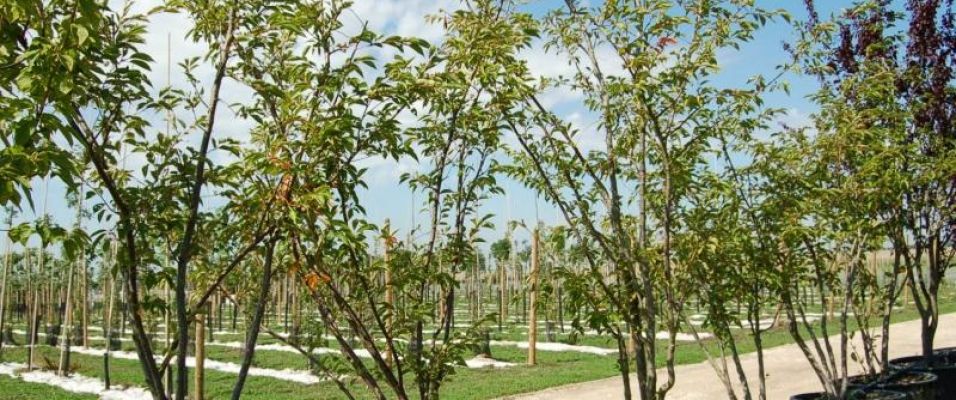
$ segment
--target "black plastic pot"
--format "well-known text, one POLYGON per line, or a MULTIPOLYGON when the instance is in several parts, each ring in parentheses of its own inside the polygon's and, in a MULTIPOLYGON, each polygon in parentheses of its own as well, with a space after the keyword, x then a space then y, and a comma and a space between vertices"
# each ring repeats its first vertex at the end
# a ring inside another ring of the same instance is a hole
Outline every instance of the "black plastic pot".
POLYGON ((935 354, 954 353, 956 353, 956 347, 945 347, 947 348, 943 348, 935 349, 934 352, 935 354))
POLYGON ((119 337, 119 332, 115 329, 110 335, 109 348, 114 351, 118 351, 122 349, 122 343, 119 337))
POLYGON ((18 344, 15 339, 13 331, 11 326, 7 326, 3 332, 3 337, 2 339, 4 344, 9 345, 18 345, 18 344))
POLYGON ((802 394, 795 395, 790 397, 790 400, 826 400, 828 396, 824 393, 806 393, 802 394))
POLYGON ((935 355, 932 360, 928 360, 922 356, 914 356, 897 358, 890 361, 889 364, 891 370, 909 369, 917 371, 928 372, 937 375, 936 388, 936 395, 935 399, 939 400, 956 398, 956 348, 942 349, 935 351, 935 355))
MULTIPOLYGON (((884 390, 873 390, 863 394, 848 397, 853 400, 907 400, 907 395, 899 392, 884 390)), ((807 393, 805 394, 800 394, 790 397, 790 400, 829 400, 827 393, 807 393)))
POLYGON ((59 336, 61 332, 60 326, 56 325, 47 325, 45 329, 46 337, 46 344, 54 347, 59 344, 59 336))
POLYGON ((938 380, 937 376, 931 373, 922 371, 906 371, 898 373, 892 370, 889 381, 877 383, 873 385, 867 385, 878 377, 866 376, 859 376, 849 377, 848 388, 857 390, 868 388, 898 392, 906 394, 908 399, 915 400, 936 400, 936 387, 938 380))

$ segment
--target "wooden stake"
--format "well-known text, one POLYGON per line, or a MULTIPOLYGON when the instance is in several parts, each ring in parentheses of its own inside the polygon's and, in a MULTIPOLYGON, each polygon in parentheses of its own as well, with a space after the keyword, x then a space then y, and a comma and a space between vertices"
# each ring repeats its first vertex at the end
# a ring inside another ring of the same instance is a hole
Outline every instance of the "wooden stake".
MULTIPOLYGON (((112 340, 112 318, 114 307, 116 286, 114 273, 110 272, 108 288, 109 292, 105 321, 105 327, 106 349, 104 353, 104 373, 105 389, 109 390, 111 385, 110 378, 110 352, 112 340)), ((117 244, 114 239, 110 244, 110 255, 109 262, 107 266, 107 271, 111 271, 116 262, 117 250, 117 244)))
MULTIPOLYGON (((31 319, 30 323, 32 327, 29 340, 30 346, 28 350, 28 363, 27 370, 32 371, 34 367, 35 357, 36 340, 38 336, 39 322, 40 318, 39 311, 41 299, 40 288, 40 282, 35 282, 33 307, 31 315, 31 319)), ((44 259, 43 249, 38 247, 38 273, 35 279, 42 279, 44 259)))
POLYGON ((60 376, 66 376, 68 373, 70 345, 70 337, 72 329, 72 297, 73 277, 74 273, 73 268, 74 263, 69 264, 65 302, 65 312, 63 328, 61 334, 61 348, 57 374, 60 376))
MULTIPOLYGON (((164 284, 164 295, 167 306, 164 315, 164 324, 165 342, 164 351, 168 351, 171 347, 172 330, 171 329, 172 320, 171 313, 172 297, 169 283, 167 280, 164 284)), ((173 393, 173 368, 167 368, 165 373, 166 379, 166 393, 168 397, 172 397, 173 393)), ((167 256, 167 266, 168 264, 168 254, 167 256)))
POLYGON ((528 355, 527 364, 531 366, 536 365, 537 320, 536 297, 537 299, 537 283, 539 267, 539 233, 536 226, 532 234, 531 265, 531 269, 529 279, 530 283, 528 329, 528 355))
MULTIPOLYGON (((7 279, 9 271, 11 255, 11 244, 9 234, 5 241, 3 270, 2 273, 2 278, 0 278, 0 354, 2 354, 3 336, 5 333, 5 312, 7 304, 6 301, 7 296, 6 292, 7 284, 7 279)), ((12 227, 12 219, 13 221, 12 209, 10 209, 11 214, 9 215, 8 226, 8 232, 12 227)))
POLYGON ((204 390, 204 346, 205 342, 204 337, 205 314, 197 314, 195 324, 195 357, 194 380, 195 393, 192 400, 203 400, 204 390))
POLYGON ((82 287, 81 289, 82 293, 81 297, 82 301, 81 306, 82 322, 82 343, 84 347, 89 347, 89 335, 88 331, 90 318, 89 315, 89 285, 88 266, 86 262, 86 257, 84 256, 81 260, 81 271, 82 287))
MULTIPOLYGON (((387 218, 384 223, 383 254, 383 260, 385 264, 384 278, 385 294, 385 304, 388 309, 387 317, 385 323, 386 327, 386 335, 391 335, 393 328, 394 296, 394 291, 392 283, 392 277, 390 259, 391 233, 390 228, 390 222, 387 218)), ((386 349, 385 356, 385 360, 390 366, 392 361, 392 355, 390 349, 386 349)))

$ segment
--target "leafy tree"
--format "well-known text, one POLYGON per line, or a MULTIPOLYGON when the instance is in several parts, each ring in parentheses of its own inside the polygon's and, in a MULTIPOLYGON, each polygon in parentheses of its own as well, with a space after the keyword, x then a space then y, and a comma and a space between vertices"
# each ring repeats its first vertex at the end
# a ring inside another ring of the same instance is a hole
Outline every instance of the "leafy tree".
MULTIPOLYGON (((946 271, 952 264, 954 249, 952 198, 954 189, 953 154, 956 135, 953 129, 954 96, 953 79, 956 60, 952 56, 956 42, 953 2, 907 1, 904 12, 897 12, 885 1, 859 2, 837 18, 821 21, 812 1, 807 3, 811 18, 802 36, 806 40, 794 53, 805 54, 806 73, 817 77, 823 89, 814 98, 821 105, 820 129, 835 133, 845 145, 865 146, 858 152, 847 152, 845 157, 857 161, 843 168, 863 189, 884 195, 872 205, 871 216, 880 223, 883 236, 894 250, 893 274, 883 289, 884 304, 891 304, 896 298, 896 288, 903 285, 895 275, 905 271, 905 285, 909 287, 921 316, 923 354, 932 355, 933 341, 938 324, 938 291, 946 271)), ((885 365, 889 349, 885 341, 881 348, 881 361, 885 365)), ((883 321, 883 334, 888 335, 888 320, 883 321)), ((884 316, 891 309, 885 305, 884 316)))
POLYGON ((544 84, 572 90, 584 96, 584 105, 598 115, 598 150, 582 149, 581 133, 546 109, 535 97, 528 101, 532 112, 516 118, 512 126, 522 147, 512 154, 518 162, 513 173, 558 206, 578 242, 583 246, 593 282, 568 285, 579 288, 597 288, 599 295, 583 292, 594 310, 608 310, 608 314, 594 314, 590 324, 613 335, 622 351, 621 375, 625 382, 625 398, 630 398, 629 365, 635 363, 641 399, 663 398, 674 383, 674 355, 683 297, 676 267, 686 255, 675 252, 675 238, 684 227, 677 209, 697 184, 710 142, 732 131, 753 129, 770 111, 762 111, 760 94, 775 84, 758 78, 747 89, 721 89, 707 79, 718 71, 717 53, 749 40, 762 24, 777 15, 747 3, 728 1, 673 2, 667 1, 607 2, 590 8, 568 0, 565 7, 549 15, 545 21, 549 48, 568 58, 574 70, 570 75, 544 84), (667 380, 658 380, 656 337, 662 327, 671 338, 665 352, 667 380), (599 270, 609 263, 614 279, 606 284, 599 270), (626 204, 637 204, 637 215, 627 215, 626 204), (633 355, 625 352, 626 342, 635 343, 633 355))
POLYGON ((503 238, 496 241, 492 244, 490 248, 492 256, 497 262, 506 262, 510 258, 512 243, 507 238, 503 238))

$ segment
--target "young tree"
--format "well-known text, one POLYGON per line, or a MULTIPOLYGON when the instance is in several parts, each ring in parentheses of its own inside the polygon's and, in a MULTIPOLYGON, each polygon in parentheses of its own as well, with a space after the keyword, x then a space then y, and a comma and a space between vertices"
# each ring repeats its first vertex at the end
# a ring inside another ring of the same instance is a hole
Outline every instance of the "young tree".
POLYGON ((712 140, 741 126, 750 128, 761 104, 760 94, 772 84, 759 78, 747 89, 718 89, 707 79, 718 71, 717 53, 751 39, 754 32, 776 14, 745 3, 729 1, 672 2, 668 1, 607 2, 589 8, 567 0, 566 7, 549 15, 545 22, 549 48, 568 57, 574 70, 571 75, 546 83, 582 94, 585 106, 598 115, 597 149, 582 148, 581 133, 546 109, 535 97, 528 100, 532 113, 514 121, 513 127, 522 148, 512 155, 517 159, 516 175, 543 194, 560 209, 577 241, 585 245, 590 274, 602 297, 592 301, 607 304, 614 317, 600 316, 591 321, 616 337, 623 354, 626 342, 634 341, 635 353, 622 358, 621 369, 626 399, 631 397, 627 365, 634 359, 641 399, 662 399, 674 384, 674 355, 683 299, 675 266, 683 262, 674 247, 675 237, 683 227, 677 209, 700 178, 700 169, 712 140), (665 356, 667 380, 658 380, 656 336, 662 326, 670 336, 665 356), (615 278, 605 283, 599 270, 608 262, 615 278), (636 216, 626 214, 626 204, 637 204, 636 216))
MULTIPOLYGON (((20 99, 16 118, 32 117, 42 128, 20 134, 37 143, 58 144, 57 136, 81 144, 96 174, 90 184, 105 195, 105 203, 92 205, 100 222, 116 221, 123 250, 118 258, 135 344, 147 386, 154 398, 165 398, 160 370, 145 329, 146 306, 150 283, 159 281, 153 249, 148 238, 160 236, 152 223, 177 230, 175 252, 177 262, 176 287, 179 350, 176 398, 183 399, 187 391, 185 357, 190 308, 186 301, 187 275, 200 218, 199 208, 203 185, 216 185, 217 173, 211 172, 208 154, 212 148, 228 150, 229 141, 212 142, 222 83, 234 52, 235 36, 245 34, 249 28, 247 13, 256 12, 255 4, 242 2, 217 5, 170 2, 164 11, 186 11, 195 23, 191 38, 207 44, 215 72, 208 93, 196 89, 201 85, 192 73, 200 60, 187 60, 185 74, 196 90, 190 92, 163 90, 156 100, 150 94, 147 75, 152 59, 141 50, 148 14, 134 14, 129 9, 82 0, 50 3, 18 2, 10 6, 12 21, 5 35, 18 32, 14 41, 4 44, 4 55, 17 65, 14 94, 20 99), (158 111, 176 112, 177 108, 194 112, 196 118, 191 122, 177 121, 175 132, 158 132, 152 129, 146 114, 158 111), (146 166, 137 172, 127 170, 124 159, 132 152, 144 157, 146 166), (176 213, 172 221, 162 219, 176 213)), ((73 186, 71 176, 61 172, 64 183, 73 186)), ((209 296, 200 296, 201 306, 209 296)), ((259 234, 252 247, 263 238, 259 234)))
POLYGON ((938 291, 946 271, 952 264, 954 253, 953 209, 951 200, 956 193, 952 157, 956 141, 952 120, 955 98, 953 85, 956 39, 953 2, 907 1, 904 12, 895 12, 887 1, 860 2, 837 18, 821 20, 812 1, 807 3, 811 19, 801 33, 802 42, 793 52, 804 61, 806 73, 817 77, 823 89, 814 97, 824 111, 819 117, 822 127, 863 148, 863 152, 849 153, 857 162, 844 170, 866 188, 884 195, 871 213, 883 229, 882 235, 892 248, 894 255, 893 271, 882 288, 884 313, 881 362, 885 368, 887 358, 888 314, 898 295, 898 287, 909 286, 921 317, 923 354, 932 355, 933 341, 938 324, 938 291), (903 283, 895 276, 905 272, 903 283), (906 28, 901 34, 898 30, 904 24, 906 28))

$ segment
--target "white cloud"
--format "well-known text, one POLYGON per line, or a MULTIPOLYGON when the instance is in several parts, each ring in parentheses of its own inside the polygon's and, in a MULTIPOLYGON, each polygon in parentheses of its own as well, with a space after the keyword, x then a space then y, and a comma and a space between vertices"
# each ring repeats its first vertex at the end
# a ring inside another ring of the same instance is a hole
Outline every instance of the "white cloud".
MULTIPOLYGON (((527 62, 528 69, 534 78, 538 79, 547 78, 551 79, 564 78, 573 78, 576 72, 576 68, 567 54, 556 49, 545 49, 545 41, 540 39, 534 41, 529 49, 521 53, 520 58, 527 62)), ((622 61, 613 48, 605 45, 597 47, 595 52, 598 64, 603 75, 607 77, 621 77, 627 74, 622 61)), ((541 95, 542 104, 549 108, 559 105, 577 102, 583 98, 582 94, 563 85, 545 90, 541 95)), ((582 68, 589 68, 591 63, 587 60, 582 60, 582 68)))
POLYGON ((795 129, 808 128, 813 126, 811 115, 807 114, 796 108, 788 108, 785 113, 778 117, 776 120, 777 126, 795 129))
POLYGON ((433 15, 442 11, 453 11, 463 7, 460 0, 357 0, 352 7, 354 19, 346 18, 346 26, 357 26, 359 20, 367 22, 370 29, 376 32, 407 36, 419 37, 430 41, 440 40, 445 30, 439 25, 426 21, 426 16, 433 15))
POLYGON ((370 157, 358 161, 354 164, 360 168, 367 168, 366 177, 366 181, 370 186, 389 185, 396 185, 403 174, 422 171, 423 165, 410 158, 404 157, 397 160, 380 157, 370 157))

